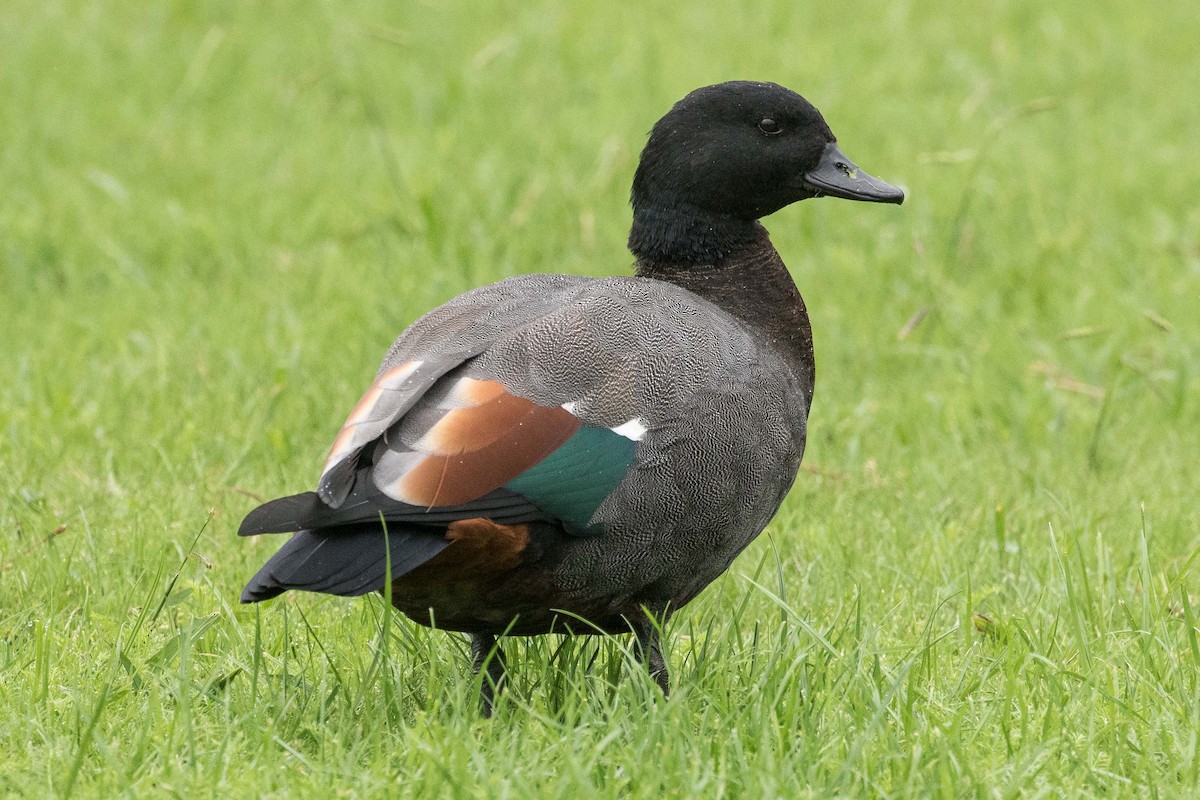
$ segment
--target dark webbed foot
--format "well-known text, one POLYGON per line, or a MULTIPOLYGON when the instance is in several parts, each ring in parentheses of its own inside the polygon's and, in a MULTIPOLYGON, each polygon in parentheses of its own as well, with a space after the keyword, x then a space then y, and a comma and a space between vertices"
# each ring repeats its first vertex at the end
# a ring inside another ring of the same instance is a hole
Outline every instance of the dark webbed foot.
POLYGON ((648 615, 633 622, 632 625, 636 640, 636 647, 635 652, 640 661, 647 665, 651 677, 659 687, 665 697, 669 697, 669 672, 661 650, 659 628, 655 620, 648 615))
POLYGON ((506 658, 504 652, 497 644, 494 636, 486 634, 471 634, 471 646, 474 673, 478 675, 486 666, 486 673, 481 680, 480 697, 481 714, 485 718, 491 718, 493 711, 495 698, 502 691, 506 678, 506 658))

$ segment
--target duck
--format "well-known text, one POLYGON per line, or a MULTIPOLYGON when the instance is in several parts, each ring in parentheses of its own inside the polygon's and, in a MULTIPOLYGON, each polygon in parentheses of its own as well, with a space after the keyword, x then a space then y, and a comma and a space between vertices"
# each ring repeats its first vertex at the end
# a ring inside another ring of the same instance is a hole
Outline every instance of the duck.
POLYGON ((380 592, 397 610, 421 625, 469 635, 482 715, 490 716, 507 676, 503 636, 631 634, 634 652, 665 696, 671 687, 660 634, 669 617, 702 592, 765 529, 789 493, 804 453, 815 375, 812 332, 804 301, 760 219, 793 203, 821 196, 900 205, 904 191, 867 173, 845 155, 821 113, 801 95, 772 82, 732 81, 698 88, 679 100, 651 129, 631 183, 633 275, 522 274, 471 290, 426 313, 399 335, 333 441, 315 490, 270 500, 245 516, 238 535, 293 534, 247 583, 240 601, 256 603, 295 590, 351 597, 380 592))

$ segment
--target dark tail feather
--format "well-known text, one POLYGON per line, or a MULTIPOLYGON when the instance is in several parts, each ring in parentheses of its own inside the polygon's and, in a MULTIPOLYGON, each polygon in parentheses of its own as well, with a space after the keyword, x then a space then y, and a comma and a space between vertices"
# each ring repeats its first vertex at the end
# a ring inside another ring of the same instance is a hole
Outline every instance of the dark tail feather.
POLYGON ((330 508, 321 501, 315 492, 306 492, 272 500, 252 510, 243 520, 238 531, 238 536, 250 536, 266 533, 277 533, 299 531, 307 526, 320 527, 319 518, 323 516, 334 517, 337 511, 330 508))
POLYGON ((329 507, 315 492, 306 492, 269 501, 250 512, 242 522, 238 534, 242 536, 347 526, 367 522, 375 523, 377 532, 380 518, 392 523, 410 523, 443 527, 456 520, 484 517, 500 524, 516 524, 550 518, 519 494, 500 488, 466 504, 429 508, 414 506, 394 500, 376 489, 368 475, 360 474, 354 485, 354 490, 338 508, 329 507))
POLYGON ((356 596, 384 588, 389 550, 392 577, 407 573, 432 558, 448 546, 441 530, 411 526, 389 528, 387 538, 390 549, 385 547, 385 537, 379 522, 316 530, 301 530, 286 543, 260 570, 242 591, 241 603, 250 603, 269 599, 291 589, 347 596, 356 596))

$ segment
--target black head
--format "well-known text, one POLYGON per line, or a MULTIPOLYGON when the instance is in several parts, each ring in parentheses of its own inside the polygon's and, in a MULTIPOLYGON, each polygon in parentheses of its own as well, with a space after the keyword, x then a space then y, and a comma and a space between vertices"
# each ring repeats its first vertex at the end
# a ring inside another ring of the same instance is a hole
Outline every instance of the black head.
POLYGON ((801 96, 777 84, 739 81, 698 88, 676 104, 653 128, 634 177, 631 200, 635 210, 635 229, 640 211, 655 217, 685 213, 752 221, 772 213, 796 201, 826 195, 876 202, 901 203, 904 192, 863 172, 839 151, 834 135, 816 108, 801 96))

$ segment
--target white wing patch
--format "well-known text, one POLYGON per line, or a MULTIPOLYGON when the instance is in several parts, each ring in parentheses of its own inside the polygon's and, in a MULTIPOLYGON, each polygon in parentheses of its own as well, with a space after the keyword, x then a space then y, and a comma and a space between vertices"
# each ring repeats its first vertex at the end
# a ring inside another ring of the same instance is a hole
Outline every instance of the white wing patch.
POLYGON ((642 419, 636 417, 611 429, 615 433, 635 442, 642 440, 648 430, 642 419))
MULTIPOLYGON (((623 437, 635 442, 641 441, 644 437, 648 430, 643 419, 636 417, 609 429, 623 437)), ((561 408, 578 417, 577 404, 574 400, 566 403, 562 404, 561 408)))

